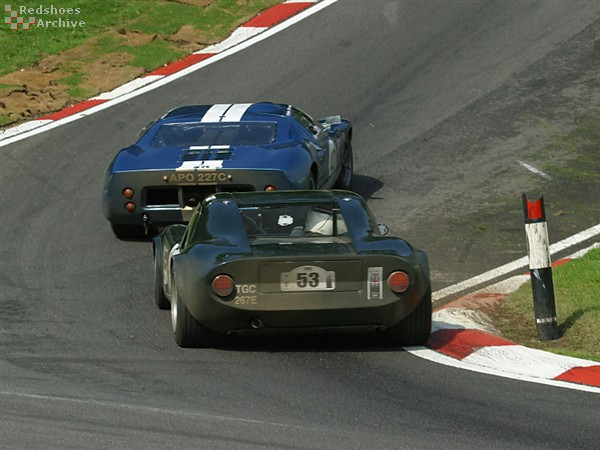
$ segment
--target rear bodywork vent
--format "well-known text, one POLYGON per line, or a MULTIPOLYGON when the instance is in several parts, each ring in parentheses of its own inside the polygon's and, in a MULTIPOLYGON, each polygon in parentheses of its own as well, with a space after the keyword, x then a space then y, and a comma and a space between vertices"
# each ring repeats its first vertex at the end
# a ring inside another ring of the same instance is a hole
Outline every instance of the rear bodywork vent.
POLYGON ((150 206, 167 205, 179 205, 178 187, 174 187, 172 188, 148 188, 146 191, 146 205, 150 206))
POLYGON ((216 192, 245 192, 254 191, 254 186, 245 184, 233 184, 231 185, 197 185, 170 187, 150 187, 145 190, 145 205, 150 207, 171 206, 183 207, 186 206, 195 206, 199 201, 216 192))

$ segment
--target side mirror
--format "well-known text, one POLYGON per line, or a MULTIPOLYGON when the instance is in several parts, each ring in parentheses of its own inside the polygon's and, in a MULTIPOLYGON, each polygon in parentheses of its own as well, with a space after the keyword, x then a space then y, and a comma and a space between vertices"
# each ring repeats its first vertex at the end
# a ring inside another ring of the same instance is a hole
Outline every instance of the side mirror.
POLYGON ((389 232, 390 231, 388 226, 384 224, 379 224, 377 225, 379 233, 383 236, 386 236, 389 232))

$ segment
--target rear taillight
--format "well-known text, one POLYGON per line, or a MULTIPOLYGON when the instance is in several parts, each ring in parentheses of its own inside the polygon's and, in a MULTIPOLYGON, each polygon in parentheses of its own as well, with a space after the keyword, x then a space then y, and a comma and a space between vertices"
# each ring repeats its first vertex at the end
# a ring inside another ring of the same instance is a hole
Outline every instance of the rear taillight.
POLYGON ((215 277, 212 282, 212 289, 215 294, 221 297, 226 297, 230 295, 233 291, 235 286, 232 278, 227 275, 222 274, 215 277))
POLYGON ((125 208, 127 212, 131 213, 135 211, 136 207, 135 203, 129 202, 125 204, 124 207, 125 208))
POLYGON ((388 284, 390 288, 393 292, 400 293, 405 292, 409 288, 410 284, 410 279, 407 273, 400 271, 395 271, 390 274, 387 280, 388 284))
POLYGON ((276 191, 276 187, 272 185, 268 185, 264 187, 264 191, 271 192, 276 191))
POLYGON ((122 192, 123 196, 129 199, 133 198, 134 194, 134 190, 131 188, 124 188, 122 192))

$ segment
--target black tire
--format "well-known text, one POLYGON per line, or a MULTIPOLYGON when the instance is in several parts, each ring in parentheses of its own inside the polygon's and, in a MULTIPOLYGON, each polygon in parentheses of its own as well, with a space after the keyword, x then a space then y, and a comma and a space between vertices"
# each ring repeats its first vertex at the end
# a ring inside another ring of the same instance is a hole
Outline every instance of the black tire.
POLYGON ((429 338, 431 332, 432 316, 431 290, 429 290, 415 309, 403 320, 399 323, 383 331, 380 336, 380 342, 387 346, 415 346, 424 345, 429 338))
POLYGON ((316 182, 316 178, 314 173, 312 171, 309 179, 309 183, 308 190, 313 190, 317 189, 316 182))
POLYGON ((353 174, 353 156, 351 144, 347 143, 346 146, 344 158, 339 176, 336 182, 334 187, 335 189, 350 190, 352 182, 353 174))
POLYGON ((158 260, 158 255, 155 255, 154 260, 154 291, 155 301, 159 309, 166 310, 170 309, 170 303, 164 293, 163 284, 164 281, 163 276, 163 272, 159 269, 158 260))
POLYGON ((197 322, 180 299, 177 292, 177 287, 174 282, 171 291, 171 317, 174 336, 177 345, 184 348, 205 347, 213 347, 219 344, 221 336, 217 333, 207 329, 197 322))
POLYGON ((111 227, 114 234, 119 240, 135 240, 146 239, 147 237, 146 233, 143 226, 133 225, 129 225, 117 224, 111 223, 111 227))

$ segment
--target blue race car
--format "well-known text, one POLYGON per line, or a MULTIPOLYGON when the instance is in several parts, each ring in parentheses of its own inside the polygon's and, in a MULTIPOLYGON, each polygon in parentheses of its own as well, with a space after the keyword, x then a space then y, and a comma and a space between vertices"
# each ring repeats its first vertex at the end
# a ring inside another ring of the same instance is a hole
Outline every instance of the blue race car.
POLYGON ((103 196, 103 210, 117 238, 133 238, 145 236, 149 231, 174 223, 188 223, 196 206, 209 195, 219 192, 267 191, 309 189, 350 189, 353 173, 352 140, 352 124, 338 115, 316 121, 292 105, 263 102, 251 104, 221 104, 185 106, 172 110, 145 128, 136 143, 119 151, 107 168, 103 196))

